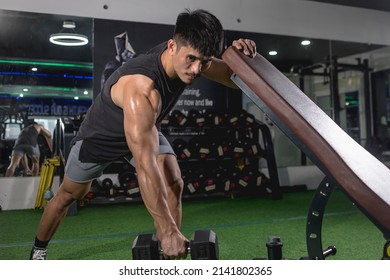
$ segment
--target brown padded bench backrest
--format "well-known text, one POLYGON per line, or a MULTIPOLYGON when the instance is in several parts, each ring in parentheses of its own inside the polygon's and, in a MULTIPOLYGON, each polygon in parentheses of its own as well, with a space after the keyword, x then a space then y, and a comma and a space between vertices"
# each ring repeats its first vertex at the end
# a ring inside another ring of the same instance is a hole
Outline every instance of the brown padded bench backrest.
MULTIPOLYGON (((229 47, 222 55, 223 59, 238 77, 250 90, 255 95, 255 99, 260 98, 259 102, 264 104, 294 136, 300 147, 310 150, 310 155, 315 157, 314 162, 320 162, 324 173, 332 178, 347 194, 388 238, 390 237, 390 170, 341 129, 333 120, 282 73, 258 53, 255 58, 247 57, 233 47, 229 47)), ((258 103, 254 100, 256 104, 260 107, 258 103)))

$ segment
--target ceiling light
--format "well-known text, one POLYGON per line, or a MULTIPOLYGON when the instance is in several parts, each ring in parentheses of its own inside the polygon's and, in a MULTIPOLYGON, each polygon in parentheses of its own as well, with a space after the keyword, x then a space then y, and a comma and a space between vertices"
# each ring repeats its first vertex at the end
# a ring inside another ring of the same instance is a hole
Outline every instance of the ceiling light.
POLYGON ((63 29, 58 33, 50 35, 50 39, 49 39, 51 43, 64 46, 80 46, 88 44, 88 38, 85 36, 80 34, 76 34, 74 30, 76 26, 75 22, 66 20, 63 24, 63 29), (69 29, 69 32, 65 32, 63 31, 68 31, 64 29, 69 29))
POLYGON ((39 70, 38 69, 37 67, 33 67, 32 66, 31 71, 35 72, 39 70))
POLYGON ((65 20, 63 23, 63 28, 74 29, 76 26, 75 22, 69 20, 65 20))
POLYGON ((273 56, 277 55, 277 51, 271 50, 273 51, 269 51, 269 55, 273 56))
POLYGON ((301 40, 301 45, 302 45, 306 46, 311 44, 310 40, 303 40, 302 42, 301 40))
POLYGON ((84 90, 83 94, 86 95, 88 95, 88 91, 86 90, 84 90))

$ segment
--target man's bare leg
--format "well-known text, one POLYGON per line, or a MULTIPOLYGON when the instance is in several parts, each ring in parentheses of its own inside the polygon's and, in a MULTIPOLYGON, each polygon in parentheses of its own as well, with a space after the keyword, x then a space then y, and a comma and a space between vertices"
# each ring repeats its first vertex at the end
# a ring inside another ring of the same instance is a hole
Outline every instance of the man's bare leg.
POLYGON ((11 157, 11 161, 6 171, 6 177, 10 177, 14 175, 15 170, 18 165, 19 165, 22 158, 22 156, 14 155, 11 157))
POLYGON ((56 195, 46 204, 37 232, 33 250, 29 259, 46 259, 46 248, 49 242, 54 235, 67 213, 69 205, 74 201, 82 198, 90 190, 91 182, 81 183, 76 183, 65 177, 56 195))

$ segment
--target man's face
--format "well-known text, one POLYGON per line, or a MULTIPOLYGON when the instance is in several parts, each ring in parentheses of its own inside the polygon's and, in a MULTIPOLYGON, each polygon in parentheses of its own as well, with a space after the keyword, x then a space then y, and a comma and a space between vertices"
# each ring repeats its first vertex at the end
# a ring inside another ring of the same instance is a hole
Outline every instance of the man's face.
POLYGON ((200 74, 209 68, 211 64, 212 57, 208 57, 204 56, 192 47, 177 44, 174 40, 175 47, 173 57, 173 64, 174 70, 176 74, 183 82, 187 84, 191 84, 200 74))

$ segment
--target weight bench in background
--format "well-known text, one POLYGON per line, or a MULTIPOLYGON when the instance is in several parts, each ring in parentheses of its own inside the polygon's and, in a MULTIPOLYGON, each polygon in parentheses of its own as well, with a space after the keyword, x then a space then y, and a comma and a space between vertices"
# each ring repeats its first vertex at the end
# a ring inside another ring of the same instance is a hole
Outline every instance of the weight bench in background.
POLYGON ((326 177, 319 187, 313 201, 308 215, 307 242, 309 259, 324 259, 321 243, 321 227, 323 212, 326 202, 321 196, 328 197, 330 186, 339 186, 359 208, 378 228, 384 235, 385 239, 390 239, 390 170, 354 140, 282 73, 258 53, 255 58, 247 57, 233 47, 229 47, 221 56, 233 71, 232 79, 240 88, 318 167, 322 170, 326 177))

